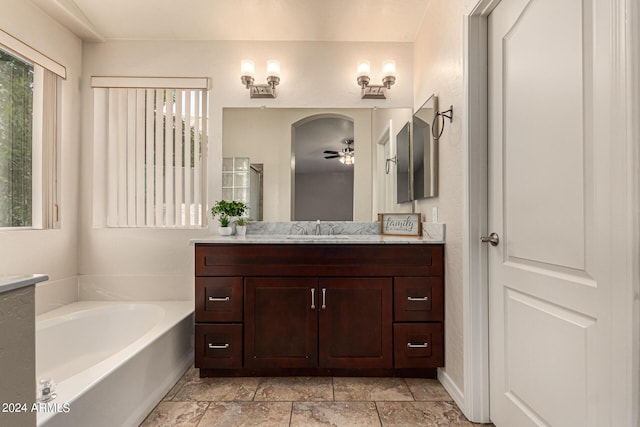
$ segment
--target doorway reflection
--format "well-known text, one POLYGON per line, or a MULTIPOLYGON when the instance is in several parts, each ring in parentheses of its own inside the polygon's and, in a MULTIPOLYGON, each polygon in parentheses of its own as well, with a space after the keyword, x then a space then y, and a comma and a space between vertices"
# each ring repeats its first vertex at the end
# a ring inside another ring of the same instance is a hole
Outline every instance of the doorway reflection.
POLYGON ((346 116, 320 114, 303 119, 292 125, 294 166, 292 188, 293 202, 292 219, 300 221, 313 220, 352 221, 354 209, 354 169, 357 157, 356 144, 354 140, 354 121, 346 116))

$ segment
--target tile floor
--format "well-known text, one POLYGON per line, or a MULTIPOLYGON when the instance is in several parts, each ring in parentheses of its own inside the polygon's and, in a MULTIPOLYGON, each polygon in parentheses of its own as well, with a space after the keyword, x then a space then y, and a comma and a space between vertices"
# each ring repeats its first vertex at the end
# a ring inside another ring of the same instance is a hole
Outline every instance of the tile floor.
POLYGON ((288 377, 238 378, 199 378, 198 369, 190 368, 142 423, 142 427, 179 426, 197 426, 201 427, 218 426, 258 426, 262 427, 279 426, 439 426, 464 427, 477 425, 467 421, 438 380, 403 378, 288 377))

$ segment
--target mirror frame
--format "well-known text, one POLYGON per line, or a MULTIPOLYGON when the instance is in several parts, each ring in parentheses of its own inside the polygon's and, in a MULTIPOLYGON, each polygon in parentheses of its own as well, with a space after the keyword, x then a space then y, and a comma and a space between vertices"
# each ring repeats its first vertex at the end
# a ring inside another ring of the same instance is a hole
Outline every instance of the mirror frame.
POLYGON ((407 121, 396 135, 396 202, 399 204, 413 201, 412 181, 413 181, 412 169, 411 142, 411 122, 407 121))
POLYGON ((434 137, 438 134, 438 120, 436 120, 438 109, 438 99, 437 95, 433 94, 425 102, 412 116, 411 137, 411 153, 410 158, 411 172, 411 200, 419 200, 438 196, 439 172, 439 154, 438 139, 434 137), (416 185, 416 182, 421 182, 425 185, 416 185), (420 141, 417 139, 422 136, 420 141), (418 193, 421 187, 422 191, 418 193))

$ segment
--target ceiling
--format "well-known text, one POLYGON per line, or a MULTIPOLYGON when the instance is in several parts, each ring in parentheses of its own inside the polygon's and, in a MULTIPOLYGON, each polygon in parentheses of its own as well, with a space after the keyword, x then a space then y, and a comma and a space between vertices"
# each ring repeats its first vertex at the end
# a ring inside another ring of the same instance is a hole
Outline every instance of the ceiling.
POLYGON ((30 0, 84 40, 223 40, 290 41, 414 42, 430 0, 30 0))

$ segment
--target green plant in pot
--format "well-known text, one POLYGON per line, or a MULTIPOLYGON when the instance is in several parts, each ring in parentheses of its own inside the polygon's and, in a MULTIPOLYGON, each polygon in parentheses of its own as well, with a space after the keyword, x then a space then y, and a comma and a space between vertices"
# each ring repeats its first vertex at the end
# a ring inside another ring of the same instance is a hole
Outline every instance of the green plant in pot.
POLYGON ((248 221, 248 218, 244 217, 239 217, 236 222, 236 234, 240 236, 244 236, 246 233, 246 225, 248 221))
POLYGON ((232 201, 220 200, 215 203, 211 210, 212 219, 218 216, 218 219, 220 226, 219 231, 221 235, 228 235, 232 234, 232 228, 230 227, 231 217, 240 217, 243 215, 247 208, 245 203, 238 201, 232 201))

